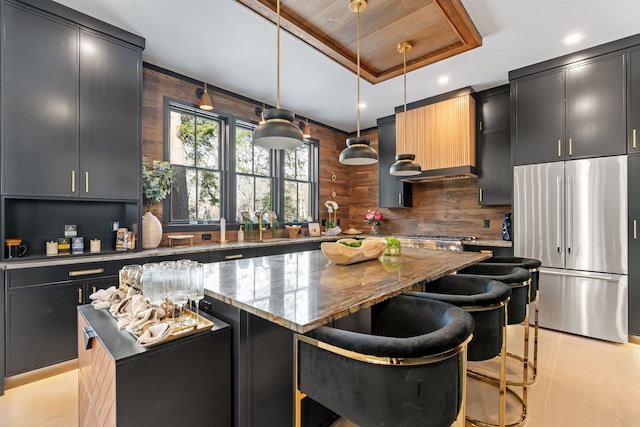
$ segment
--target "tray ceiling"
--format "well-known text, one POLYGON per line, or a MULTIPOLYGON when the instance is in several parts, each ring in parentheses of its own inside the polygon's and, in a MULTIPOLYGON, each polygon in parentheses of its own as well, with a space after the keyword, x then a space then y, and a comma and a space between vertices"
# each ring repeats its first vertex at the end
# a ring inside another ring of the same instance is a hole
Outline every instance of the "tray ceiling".
MULTIPOLYGON (((390 1, 370 0, 365 10, 360 13, 361 77, 374 84, 402 74, 403 70, 403 56, 395 49, 401 41, 413 42, 413 49, 407 53, 407 71, 411 71, 469 50, 482 45, 482 39, 460 0, 408 0, 390 1)), ((349 11, 349 0, 307 0, 303 1, 281 0, 281 27, 288 32, 355 73, 356 69, 356 13, 349 11)), ((236 0, 240 3, 271 21, 276 22, 276 0, 236 0)))

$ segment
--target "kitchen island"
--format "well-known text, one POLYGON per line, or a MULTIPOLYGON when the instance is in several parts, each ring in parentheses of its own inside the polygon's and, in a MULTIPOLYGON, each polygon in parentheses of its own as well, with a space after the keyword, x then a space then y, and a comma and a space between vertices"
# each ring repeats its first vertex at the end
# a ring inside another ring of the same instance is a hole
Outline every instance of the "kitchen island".
MULTIPOLYGON (((293 425, 294 383, 294 334, 307 332, 318 326, 326 324, 345 329, 368 332, 369 322, 369 307, 394 296, 488 258, 488 254, 472 252, 454 252, 423 249, 404 248, 400 257, 386 257, 353 265, 341 266, 330 263, 319 250, 206 264, 205 297, 202 308, 232 325, 234 426, 282 426, 293 425)), ((308 398, 303 403, 303 426, 325 425, 330 421, 332 414, 308 398)))

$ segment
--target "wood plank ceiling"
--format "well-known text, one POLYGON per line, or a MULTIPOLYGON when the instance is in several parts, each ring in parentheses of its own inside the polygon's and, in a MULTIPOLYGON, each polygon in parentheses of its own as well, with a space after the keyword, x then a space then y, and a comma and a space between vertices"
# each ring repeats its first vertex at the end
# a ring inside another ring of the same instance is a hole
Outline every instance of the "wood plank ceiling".
MULTIPOLYGON (((397 45, 403 41, 412 41, 413 49, 407 53, 407 71, 411 71, 480 46, 483 40, 460 0, 369 0, 366 9, 360 13, 361 27, 361 77, 374 84, 402 74, 403 70, 403 56, 397 50, 397 45)), ((349 11, 349 0, 281 0, 281 28, 287 31, 355 73, 356 69, 356 13, 349 11)), ((276 22, 276 0, 236 0, 240 3, 271 21, 276 22)))

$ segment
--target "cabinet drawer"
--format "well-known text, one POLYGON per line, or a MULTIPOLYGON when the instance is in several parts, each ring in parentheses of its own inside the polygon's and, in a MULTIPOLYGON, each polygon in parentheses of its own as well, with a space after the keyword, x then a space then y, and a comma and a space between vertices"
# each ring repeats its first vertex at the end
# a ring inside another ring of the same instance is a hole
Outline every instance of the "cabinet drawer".
POLYGON ((122 266, 133 262, 129 260, 121 260, 98 263, 74 264, 60 266, 48 267, 29 268, 12 270, 7 270, 7 289, 11 289, 20 287, 44 284, 65 282, 73 280, 91 279, 117 275, 122 266))
POLYGON ((257 248, 244 248, 246 249, 241 249, 221 251, 217 251, 211 252, 211 262, 217 262, 222 261, 235 260, 245 258, 252 258, 257 256, 257 248))

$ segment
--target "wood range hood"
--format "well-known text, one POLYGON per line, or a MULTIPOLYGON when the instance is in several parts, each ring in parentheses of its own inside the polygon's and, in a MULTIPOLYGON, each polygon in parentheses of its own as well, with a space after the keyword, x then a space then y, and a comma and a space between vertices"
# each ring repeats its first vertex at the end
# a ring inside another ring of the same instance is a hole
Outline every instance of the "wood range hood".
POLYGON ((415 154, 415 161, 423 167, 421 174, 408 177, 401 177, 401 181, 417 183, 461 179, 476 177, 475 104, 471 87, 451 92, 407 105, 406 134, 405 138, 404 106, 396 107, 396 154, 415 154))

